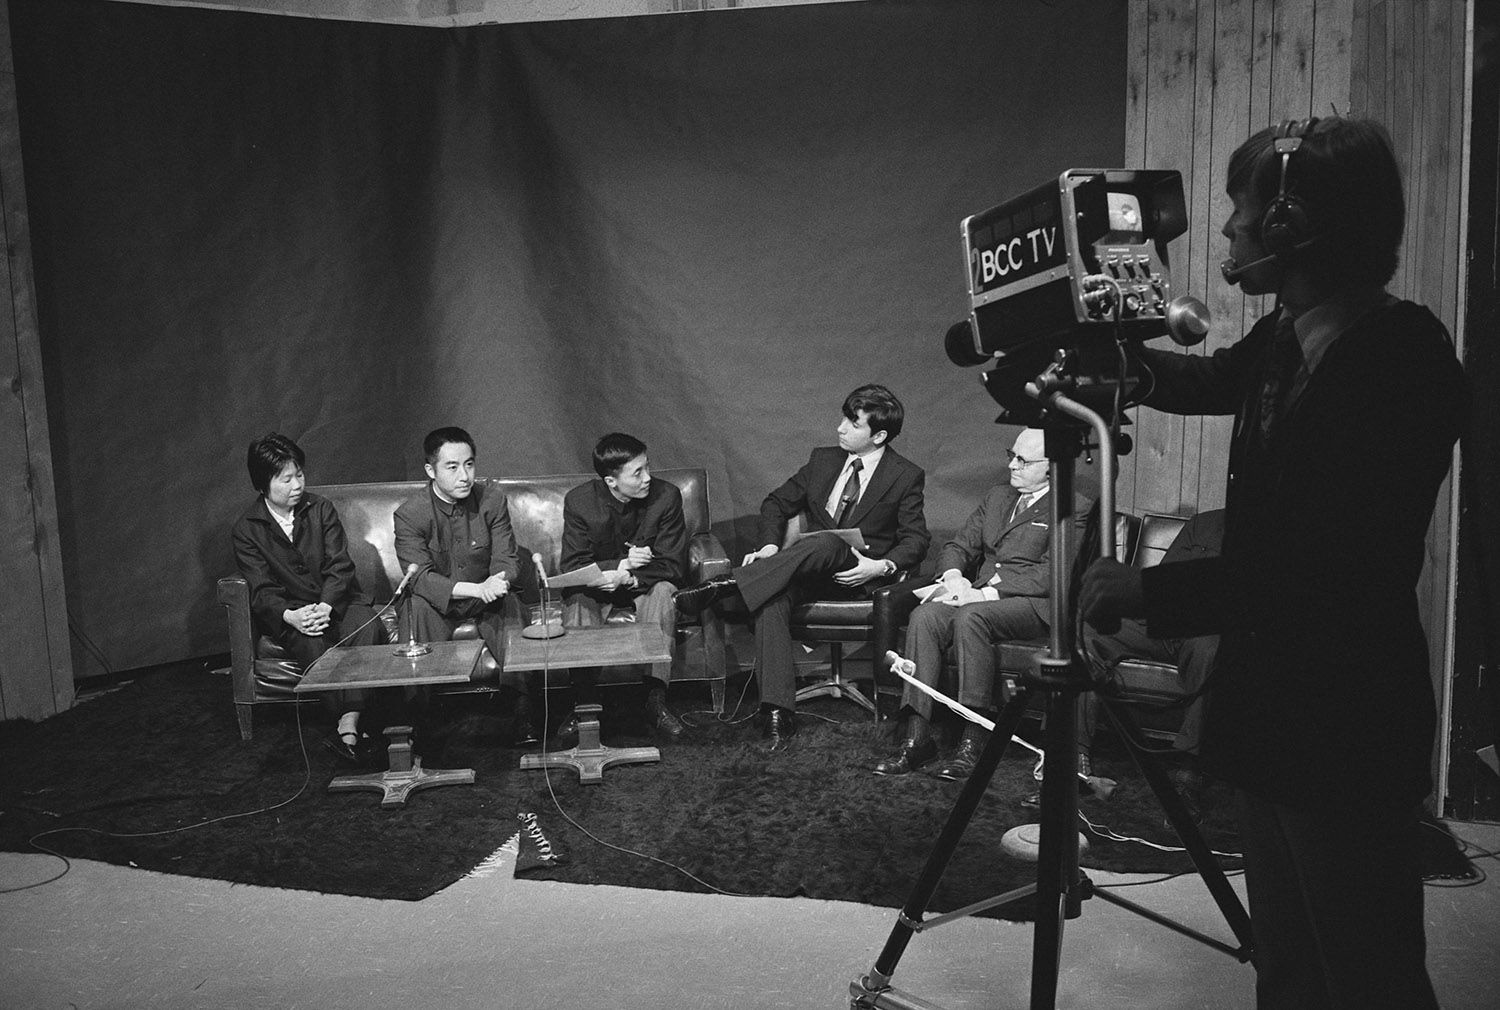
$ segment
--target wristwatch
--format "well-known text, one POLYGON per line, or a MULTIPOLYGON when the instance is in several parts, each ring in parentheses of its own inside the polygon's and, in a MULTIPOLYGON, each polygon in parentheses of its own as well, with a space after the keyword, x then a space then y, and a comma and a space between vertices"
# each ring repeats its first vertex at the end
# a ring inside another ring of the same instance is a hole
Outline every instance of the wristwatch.
POLYGON ((883 574, 887 577, 894 575, 899 570, 895 563, 888 559, 882 559, 886 569, 883 574))

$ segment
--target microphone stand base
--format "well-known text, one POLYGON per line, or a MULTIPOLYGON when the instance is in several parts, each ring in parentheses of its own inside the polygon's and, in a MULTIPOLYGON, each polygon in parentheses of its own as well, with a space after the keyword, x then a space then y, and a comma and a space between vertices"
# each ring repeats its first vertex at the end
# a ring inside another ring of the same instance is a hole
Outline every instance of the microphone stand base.
POLYGON ((398 647, 393 650, 393 655, 405 658, 416 658, 430 654, 432 650, 429 644, 412 642, 398 647))
POLYGON ((551 639, 563 636, 566 632, 560 621, 552 621, 544 624, 540 623, 525 626, 520 631, 521 637, 529 639, 551 639))

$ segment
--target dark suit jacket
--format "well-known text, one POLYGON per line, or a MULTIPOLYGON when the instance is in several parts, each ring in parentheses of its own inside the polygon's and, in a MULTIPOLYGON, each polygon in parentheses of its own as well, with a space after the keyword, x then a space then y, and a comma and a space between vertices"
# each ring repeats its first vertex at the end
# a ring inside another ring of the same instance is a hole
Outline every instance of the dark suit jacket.
MULTIPOLYGON (((953 538, 940 551, 936 570, 938 575, 950 569, 959 569, 978 588, 983 588, 998 570, 1002 580, 994 587, 1002 597, 1028 597, 1039 619, 1050 624, 1051 564, 1051 491, 1014 517, 1010 517, 1020 494, 1007 483, 993 488, 953 538)), ((1073 529, 1080 538, 1091 502, 1084 500, 1075 509, 1073 529)))
POLYGON ((447 520, 439 521, 438 502, 430 485, 419 495, 403 503, 393 515, 396 553, 403 571, 414 562, 419 567, 411 590, 443 614, 449 611, 454 583, 461 581, 477 583, 503 571, 508 581, 515 582, 519 570, 518 553, 505 494, 477 481, 468 497, 458 504, 468 518, 469 544, 451 544, 447 520))
MULTIPOLYGON (((601 478, 570 489, 564 500, 560 569, 566 573, 596 562, 604 571, 616 568, 627 552, 618 524, 615 498, 601 478)), ((640 511, 635 533, 630 542, 637 547, 652 547, 654 558, 645 565, 632 571, 643 590, 663 580, 684 587, 688 569, 688 537, 684 521, 680 489, 670 481, 654 479, 645 498, 626 507, 640 511)))
MULTIPOLYGON (((867 557, 889 560, 906 572, 914 571, 922 562, 931 539, 924 520, 924 471, 888 447, 874 472, 866 476, 864 489, 850 516, 849 525, 860 530, 868 546, 867 557)), ((835 528, 834 518, 824 507, 849 455, 838 447, 814 448, 807 463, 762 501, 758 531, 760 544, 781 545, 788 520, 802 512, 808 515, 808 531, 835 528)))
POLYGON ((238 570, 247 582, 252 611, 260 631, 277 640, 289 628, 282 617, 284 611, 324 601, 332 608, 335 628, 350 602, 369 603, 356 583, 354 564, 348 555, 345 535, 336 510, 330 502, 316 494, 306 493, 293 511, 293 542, 288 542, 259 495, 233 526, 232 541, 238 570))
POLYGON ((1236 427, 1230 454, 1222 557, 1155 567, 1143 573, 1148 629, 1157 638, 1223 633, 1203 746, 1204 761, 1225 778, 1266 799, 1299 806, 1412 805, 1427 794, 1435 715, 1428 657, 1415 592, 1424 557, 1427 525, 1467 410, 1466 383, 1442 324, 1423 307, 1402 302, 1366 314, 1328 348, 1290 414, 1279 421, 1268 447, 1257 434, 1258 399, 1274 317, 1264 318, 1240 341, 1207 357, 1148 350, 1141 353, 1157 380, 1146 403, 1176 413, 1235 413, 1236 427))

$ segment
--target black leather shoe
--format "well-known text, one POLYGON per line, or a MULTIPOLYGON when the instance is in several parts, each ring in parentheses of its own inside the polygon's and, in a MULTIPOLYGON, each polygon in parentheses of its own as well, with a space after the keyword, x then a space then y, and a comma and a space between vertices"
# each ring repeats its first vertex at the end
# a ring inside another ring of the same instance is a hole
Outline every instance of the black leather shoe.
POLYGON ((688 616, 697 616, 717 601, 738 593, 737 582, 733 576, 725 575, 715 577, 697 585, 677 591, 674 595, 674 601, 679 611, 688 616))
MULTIPOLYGON (((1021 799, 1020 805, 1029 810, 1039 810, 1041 806, 1041 793, 1039 789, 1021 799)), ((1077 794, 1080 799, 1094 795, 1094 789, 1081 779, 1077 786, 1077 794)), ((1090 776, 1091 771, 1082 773, 1090 776)))
POLYGON ((577 716, 571 716, 561 724, 548 742, 548 749, 554 751, 567 750, 577 746, 579 737, 577 716))
POLYGON ((885 776, 898 776, 912 773, 936 757, 936 743, 930 738, 919 743, 909 740, 904 740, 893 754, 880 761, 874 768, 874 774, 885 776))
POLYGON ((952 781, 965 781, 974 770, 985 742, 966 735, 959 743, 954 752, 949 758, 925 769, 926 773, 940 779, 952 781))
POLYGON ((770 742, 770 750, 775 751, 786 749, 797 732, 797 725, 794 711, 773 706, 768 713, 765 732, 770 742))
POLYGON ((648 709, 651 715, 653 728, 660 734, 670 740, 675 740, 682 736, 685 730, 683 723, 668 708, 662 695, 653 691, 648 697, 648 709))
POLYGON ((351 765, 361 765, 364 740, 358 732, 345 733, 341 734, 336 731, 323 740, 324 746, 341 760, 351 765))

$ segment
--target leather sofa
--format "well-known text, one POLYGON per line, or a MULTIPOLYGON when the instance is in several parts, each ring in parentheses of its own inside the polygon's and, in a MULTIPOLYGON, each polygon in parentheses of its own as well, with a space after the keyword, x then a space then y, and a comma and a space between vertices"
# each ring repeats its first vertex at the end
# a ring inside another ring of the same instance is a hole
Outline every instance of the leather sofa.
MULTIPOLYGON (((426 482, 412 481, 319 486, 308 489, 330 500, 339 512, 361 588, 379 605, 390 599, 401 575, 394 545, 393 513, 402 502, 423 491, 426 482)), ((218 580, 218 599, 227 612, 233 692, 242 738, 251 739, 254 706, 301 700, 292 693, 302 670, 272 641, 254 631, 246 582, 238 574, 218 580)), ((522 563, 514 591, 528 608, 541 599, 530 556, 539 553, 549 573, 556 573, 560 557, 564 494, 595 476, 591 473, 488 479, 491 488, 505 492, 522 563)), ((680 621, 674 655, 673 680, 709 680, 715 712, 723 710, 726 666, 723 618, 711 608, 697 619, 680 621)), ((672 481, 682 491, 685 523, 690 537, 690 569, 693 582, 729 573, 729 556, 710 529, 706 472, 700 468, 653 470, 653 478, 672 481)), ((492 692, 498 689, 499 669, 486 650, 469 684, 438 687, 443 693, 492 692)), ((600 684, 639 682, 638 667, 606 668, 600 684)), ((396 638, 396 615, 389 608, 381 614, 389 639, 396 638)), ((457 640, 478 638, 473 622, 464 623, 455 633, 457 640)), ((559 671, 551 687, 566 683, 566 671, 559 671)))

